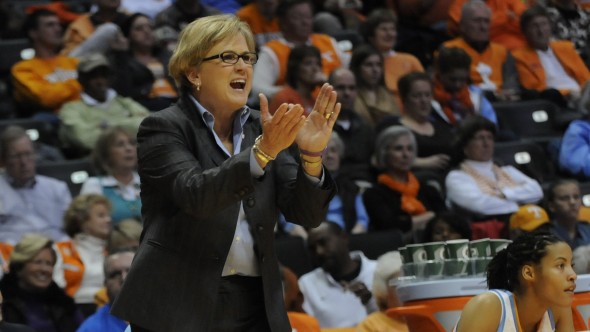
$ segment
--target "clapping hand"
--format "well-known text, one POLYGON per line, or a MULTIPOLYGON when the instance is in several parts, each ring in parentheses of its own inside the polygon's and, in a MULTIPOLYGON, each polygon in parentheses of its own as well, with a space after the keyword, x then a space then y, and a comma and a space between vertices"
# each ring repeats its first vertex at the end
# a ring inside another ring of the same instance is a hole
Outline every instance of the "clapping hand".
POLYGON ((325 149, 330 138, 333 127, 340 112, 341 107, 340 103, 336 103, 337 95, 333 88, 330 84, 327 83, 322 86, 312 111, 307 117, 296 138, 296 142, 301 151, 319 152, 325 149))

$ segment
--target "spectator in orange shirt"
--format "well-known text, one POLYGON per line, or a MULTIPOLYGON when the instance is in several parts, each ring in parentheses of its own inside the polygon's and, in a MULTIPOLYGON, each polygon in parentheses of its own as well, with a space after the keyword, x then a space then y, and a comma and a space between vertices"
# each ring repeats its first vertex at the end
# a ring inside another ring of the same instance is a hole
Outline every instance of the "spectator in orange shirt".
POLYGON ((383 71, 385 86, 396 96, 397 107, 401 109, 401 103, 399 100, 397 83, 400 77, 413 71, 424 72, 424 68, 418 59, 413 55, 406 53, 397 52, 393 50, 397 39, 397 19, 395 15, 391 10, 381 9, 377 9, 369 15, 363 25, 362 32, 364 39, 382 54, 383 60, 383 71))
POLYGON ((263 93, 270 98, 280 90, 285 83, 288 57, 291 50, 294 46, 302 44, 312 45, 318 48, 322 56, 322 63, 323 73, 327 76, 336 68, 347 66, 349 56, 340 51, 335 40, 328 35, 312 33, 313 9, 310 0, 282 0, 277 9, 277 15, 281 32, 281 37, 271 41, 261 48, 258 61, 254 69, 254 79, 251 97, 256 100, 259 93, 263 93))
POLYGON ((236 12, 236 16, 247 23, 255 36, 256 44, 258 48, 270 41, 279 37, 280 35, 280 31, 278 19, 276 16, 276 10, 280 0, 256 0, 244 6, 236 12))
POLYGON ((471 82, 486 92, 486 96, 492 100, 512 100, 518 98, 518 80, 513 58, 507 48, 500 44, 490 40, 490 26, 492 19, 492 11, 483 0, 474 0, 463 5, 460 21, 460 36, 442 44, 446 48, 457 47, 463 49, 471 59, 470 75, 471 82))
POLYGON ((304 107, 305 114, 309 114, 312 110, 316 99, 314 95, 314 91, 317 87, 326 82, 327 78, 322 74, 321 54, 315 46, 299 45, 293 49, 289 55, 286 78, 287 84, 284 88, 277 93, 273 97, 270 102, 270 110, 277 110, 282 103, 300 104, 304 107))
POLYGON ((577 52, 572 42, 564 40, 551 41, 551 25, 547 11, 542 6, 534 6, 523 13, 521 21, 522 30, 526 36, 528 45, 518 49, 513 52, 521 85, 525 88, 540 93, 541 97, 551 100, 562 107, 571 106, 577 107, 577 102, 585 89, 590 88, 590 72, 577 52))
POLYGON ((59 50, 62 44, 62 29, 58 18, 53 12, 43 9, 32 13, 27 18, 24 28, 35 51, 35 57, 16 63, 11 69, 12 80, 14 88, 13 94, 21 116, 30 116, 34 114, 37 118, 49 121, 55 124, 60 122, 55 114, 65 102, 76 100, 80 97, 81 87, 77 80, 77 73, 76 69, 78 60, 67 56, 59 55, 59 50))
POLYGON ((90 53, 106 53, 111 47, 118 48, 124 47, 125 41, 122 35, 119 27, 127 17, 127 15, 119 11, 121 0, 93 0, 97 8, 97 12, 84 14, 70 24, 64 36, 64 48, 61 54, 77 57, 90 53))
MULTIPOLYGON (((525 44, 525 39, 520 30, 519 23, 519 17, 527 8, 526 4, 521 0, 486 0, 485 2, 491 10, 492 14, 490 25, 490 37, 491 41, 501 44, 512 50, 525 44)), ((459 33, 459 24, 462 14, 462 9, 464 4, 470 2, 470 0, 454 0, 448 12, 449 18, 447 22, 449 33, 454 36, 459 33)))

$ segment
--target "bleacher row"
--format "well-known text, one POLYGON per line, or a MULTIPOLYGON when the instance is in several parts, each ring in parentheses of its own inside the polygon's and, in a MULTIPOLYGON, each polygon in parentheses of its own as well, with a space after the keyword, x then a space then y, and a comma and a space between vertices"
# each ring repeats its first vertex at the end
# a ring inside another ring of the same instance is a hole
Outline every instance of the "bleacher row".
MULTIPOLYGON (((495 159, 502 164, 515 166, 526 174, 536 179, 541 183, 545 183, 554 179, 559 176, 559 171, 551 155, 557 153, 553 150, 558 145, 563 133, 559 128, 555 120, 557 109, 551 102, 540 100, 503 103, 496 103, 494 106, 498 115, 500 128, 516 133, 521 138, 517 140, 497 143, 495 149, 495 159)), ((52 175, 69 183, 72 195, 78 195, 81 184, 86 179, 77 171, 86 171, 88 176, 96 175, 89 160, 69 160, 57 163, 41 164, 39 168, 40 174, 52 175)), ((1 119, 0 124, 0 131, 10 125, 17 125, 26 129, 33 141, 59 147, 55 133, 49 124, 34 119, 1 119)), ((583 184, 582 187, 589 187, 590 185, 583 184)))

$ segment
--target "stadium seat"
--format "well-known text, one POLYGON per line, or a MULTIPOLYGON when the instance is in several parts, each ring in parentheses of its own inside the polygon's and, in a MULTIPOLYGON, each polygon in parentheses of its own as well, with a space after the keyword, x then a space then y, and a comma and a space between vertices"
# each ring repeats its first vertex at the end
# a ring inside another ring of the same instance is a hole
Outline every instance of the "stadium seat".
POLYGON ((33 142, 38 142, 47 144, 53 146, 58 146, 57 138, 57 134, 49 123, 38 120, 30 119, 8 119, 0 120, 0 134, 6 127, 13 126, 18 126, 24 128, 29 136, 33 142))
POLYGON ((37 173, 43 175, 59 179, 67 183, 72 196, 77 196, 79 193, 84 182, 90 177, 96 175, 96 172, 89 159, 78 159, 76 160, 71 160, 41 164, 37 165, 37 173))
POLYGON ((494 153, 494 158, 500 165, 511 165, 518 169, 527 175, 542 183, 551 181, 555 179, 555 168, 540 145, 534 142, 528 141, 515 141, 511 142, 500 142, 496 143, 494 153))
POLYGON ((556 121, 556 116, 559 111, 556 105, 548 101, 542 100, 529 100, 527 101, 519 101, 494 103, 493 106, 496 112, 500 129, 510 131, 521 138, 527 138, 539 142, 546 142, 555 138, 561 137, 563 133, 558 128, 556 121))

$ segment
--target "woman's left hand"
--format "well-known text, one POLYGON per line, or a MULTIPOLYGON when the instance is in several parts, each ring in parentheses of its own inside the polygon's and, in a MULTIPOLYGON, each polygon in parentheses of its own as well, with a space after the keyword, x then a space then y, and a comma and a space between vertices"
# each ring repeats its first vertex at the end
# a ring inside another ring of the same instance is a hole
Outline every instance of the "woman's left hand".
POLYGON ((325 149, 330 138, 333 127, 340 112, 341 104, 336 102, 337 98, 337 94, 331 85, 327 83, 323 85, 317 98, 313 109, 307 117, 303 126, 299 131, 296 138, 296 142, 300 149, 313 152, 318 152, 325 149))

